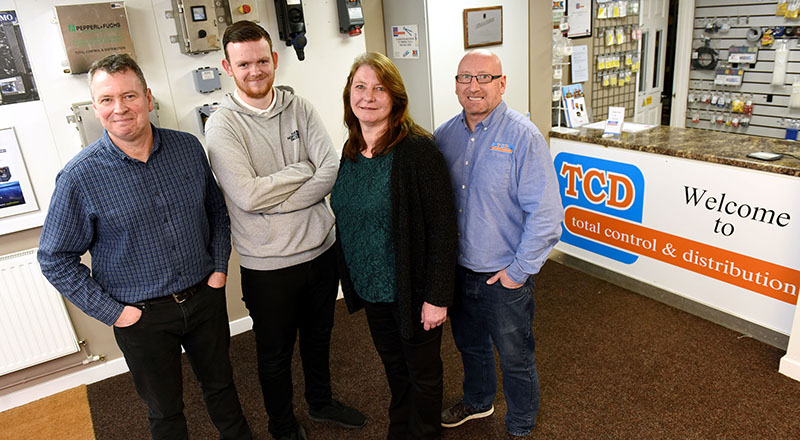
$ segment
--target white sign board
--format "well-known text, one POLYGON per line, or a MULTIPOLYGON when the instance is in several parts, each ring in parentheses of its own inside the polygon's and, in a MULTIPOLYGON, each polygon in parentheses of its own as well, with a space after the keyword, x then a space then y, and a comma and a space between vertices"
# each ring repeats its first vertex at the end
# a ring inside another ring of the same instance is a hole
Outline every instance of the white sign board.
POLYGON ((551 138, 551 148, 565 211, 564 232, 557 248, 561 251, 781 333, 789 335, 800 285, 800 186, 800 178, 655 154, 551 138))

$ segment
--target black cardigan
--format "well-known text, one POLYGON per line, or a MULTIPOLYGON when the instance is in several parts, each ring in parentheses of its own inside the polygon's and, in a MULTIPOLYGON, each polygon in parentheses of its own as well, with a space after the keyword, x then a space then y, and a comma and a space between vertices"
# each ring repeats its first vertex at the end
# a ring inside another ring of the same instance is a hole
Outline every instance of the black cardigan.
MULTIPOLYGON (((397 299, 395 313, 399 319, 401 336, 411 338, 420 326, 421 307, 424 302, 443 307, 450 307, 453 299, 458 246, 456 217, 449 174, 444 158, 429 138, 409 136, 395 146, 390 180, 392 219, 392 232, 394 245, 397 283, 397 299)), ((340 237, 337 229, 336 253, 338 269, 345 300, 351 314, 364 307, 363 301, 355 292, 339 241, 340 237)))

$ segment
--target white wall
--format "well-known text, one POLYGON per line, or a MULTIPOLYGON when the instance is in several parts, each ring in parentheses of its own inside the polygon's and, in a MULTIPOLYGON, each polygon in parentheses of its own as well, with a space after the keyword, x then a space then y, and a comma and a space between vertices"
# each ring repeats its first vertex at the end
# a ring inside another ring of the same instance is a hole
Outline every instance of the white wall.
MULTIPOLYGON (((502 5, 503 31, 503 44, 484 47, 499 56, 503 64, 503 72, 507 77, 507 85, 504 99, 509 107, 524 114, 529 112, 529 92, 528 85, 529 71, 528 22, 529 18, 527 1, 513 0, 472 0, 442 1, 432 0, 427 2, 432 85, 434 126, 439 126, 461 110, 455 94, 455 84, 454 79, 459 61, 467 51, 463 45, 463 9, 476 8, 502 5)), ((551 60, 544 60, 548 68, 551 60)), ((549 40, 541 43, 550 46, 549 40)))

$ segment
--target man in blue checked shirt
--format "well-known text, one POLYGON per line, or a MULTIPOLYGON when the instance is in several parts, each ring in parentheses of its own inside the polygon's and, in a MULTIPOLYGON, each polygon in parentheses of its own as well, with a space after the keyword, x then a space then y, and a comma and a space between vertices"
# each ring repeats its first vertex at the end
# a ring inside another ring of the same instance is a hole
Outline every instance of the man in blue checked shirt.
POLYGON ((539 389, 532 330, 534 308, 532 275, 537 273, 560 237, 563 215, 554 168, 547 144, 535 126, 521 114, 508 108, 502 98, 507 83, 499 58, 487 50, 476 50, 465 55, 460 62, 455 80, 456 92, 463 111, 435 130, 436 142, 448 163, 458 217, 459 247, 456 294, 450 312, 454 339, 462 356, 464 375, 462 400, 442 412, 442 427, 454 428, 469 420, 490 416, 493 412, 497 383, 492 343, 499 351, 504 391, 508 409, 505 420, 509 438, 527 438, 534 427, 539 404, 539 389))
POLYGON ((251 431, 243 415, 234 383, 228 351, 230 338, 226 306, 225 287, 230 245, 230 226, 223 197, 213 177, 201 144, 191 134, 153 127, 148 118, 154 102, 139 66, 129 55, 111 55, 95 62, 88 73, 94 111, 105 129, 103 136, 76 155, 59 174, 42 233, 38 257, 44 275, 65 297, 90 316, 113 327, 115 337, 129 368, 137 391, 147 405, 151 434, 154 439, 188 439, 186 423, 183 413, 181 357, 182 345, 201 385, 208 411, 222 439, 252 439, 251 431), (79 260, 88 250, 92 258, 92 271, 79 260))

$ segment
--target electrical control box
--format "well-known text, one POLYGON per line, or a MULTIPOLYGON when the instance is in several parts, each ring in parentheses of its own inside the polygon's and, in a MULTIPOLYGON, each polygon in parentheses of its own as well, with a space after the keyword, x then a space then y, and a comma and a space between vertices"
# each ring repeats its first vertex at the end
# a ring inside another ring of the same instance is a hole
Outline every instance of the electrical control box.
POLYGON ((217 8, 214 0, 172 0, 173 10, 173 16, 175 20, 178 33, 178 42, 182 53, 191 54, 207 53, 221 49, 221 42, 218 33, 218 21, 217 8))
POLYGON ((232 23, 244 20, 259 22, 260 18, 258 7, 258 1, 254 0, 228 0, 230 15, 232 23))
POLYGON ((215 102, 211 104, 205 104, 202 106, 196 108, 201 132, 204 136, 205 132, 205 125, 209 117, 219 108, 219 104, 215 102))
POLYGON ((337 5, 339 20, 340 33, 348 33, 352 36, 360 35, 362 33, 361 29, 364 25, 364 18, 361 4, 361 0, 337 0, 337 5))
POLYGON ((206 67, 195 69, 192 73, 196 90, 200 93, 209 93, 221 89, 220 71, 216 68, 206 67))
MULTIPOLYGON (((70 108, 73 114, 66 117, 67 121, 75 124, 81 138, 82 148, 87 146, 101 137, 104 129, 100 121, 95 114, 92 101, 73 103, 70 108)), ((151 123, 158 127, 159 121, 157 113, 158 103, 154 101, 154 109, 150 112, 149 117, 151 123)))

